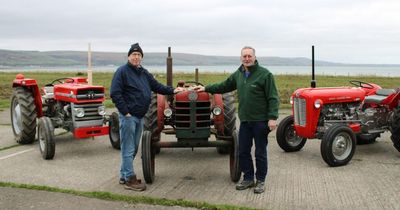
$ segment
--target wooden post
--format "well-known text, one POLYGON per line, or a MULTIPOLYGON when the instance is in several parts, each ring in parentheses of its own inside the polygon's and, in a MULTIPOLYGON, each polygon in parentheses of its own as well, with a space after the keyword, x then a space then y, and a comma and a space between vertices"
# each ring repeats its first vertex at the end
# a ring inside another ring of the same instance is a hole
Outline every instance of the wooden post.
POLYGON ((198 73, 199 69, 197 67, 195 70, 195 81, 198 82, 199 82, 198 73))
POLYGON ((92 85, 92 71, 91 56, 91 45, 89 42, 88 47, 88 63, 87 78, 88 76, 87 80, 89 85, 92 85))

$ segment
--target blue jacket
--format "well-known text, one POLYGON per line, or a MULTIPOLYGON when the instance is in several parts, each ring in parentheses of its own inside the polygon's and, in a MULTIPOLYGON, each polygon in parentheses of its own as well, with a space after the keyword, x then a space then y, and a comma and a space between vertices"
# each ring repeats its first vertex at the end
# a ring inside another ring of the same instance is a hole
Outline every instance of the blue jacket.
POLYGON ((161 94, 165 95, 169 95, 173 94, 174 89, 171 87, 163 85, 156 80, 151 73, 150 73, 144 68, 142 66, 136 67, 132 65, 128 62, 128 63, 118 68, 114 75, 111 85, 110 91, 110 95, 113 102, 121 114, 125 115, 129 113, 135 117, 142 118, 146 113, 151 102, 151 91, 161 94))

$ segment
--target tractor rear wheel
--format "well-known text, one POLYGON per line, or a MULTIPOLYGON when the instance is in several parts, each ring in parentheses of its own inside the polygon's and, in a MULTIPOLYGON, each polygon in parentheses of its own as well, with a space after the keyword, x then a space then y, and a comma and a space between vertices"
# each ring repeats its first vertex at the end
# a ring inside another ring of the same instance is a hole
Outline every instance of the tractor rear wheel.
POLYGON ((306 142, 307 139, 305 138, 300 137, 296 135, 294 127, 294 119, 292 115, 285 117, 279 124, 276 135, 278 146, 279 144, 280 148, 287 152, 293 152, 301 150, 304 146, 306 142))
POLYGON ((53 158, 55 154, 55 148, 54 129, 53 124, 50 118, 46 117, 42 117, 39 119, 38 128, 38 132, 39 148, 43 159, 53 159, 53 158))
MULTIPOLYGON (((150 131, 152 137, 158 139, 158 142, 160 138, 160 134, 158 130, 158 111, 157 98, 157 94, 153 93, 152 94, 151 99, 151 103, 147 112, 144 117, 144 130, 150 131)), ((156 150, 156 154, 159 154, 160 152, 160 148, 157 148, 156 150)))
POLYGON ((232 133, 232 147, 230 147, 230 176, 232 181, 235 182, 239 181, 241 174, 241 172, 239 166, 239 144, 238 135, 236 130, 235 129, 232 133))
POLYGON ((109 123, 109 137, 111 144, 114 149, 116 149, 120 150, 120 141, 119 122, 119 115, 117 112, 113 112, 110 116, 109 123))
POLYGON ((153 146, 152 145, 152 140, 150 131, 145 131, 143 132, 142 137, 142 165, 143 175, 146 182, 147 183, 153 183, 155 175, 155 152, 156 152, 153 146))
POLYGON ((391 139, 393 143, 393 145, 400 153, 400 107, 394 110, 394 114, 390 128, 391 134, 391 139))
POLYGON ((12 126, 13 131, 16 142, 20 144, 28 144, 32 143, 35 139, 37 122, 36 121, 37 114, 36 110, 35 101, 32 92, 23 87, 17 87, 13 89, 13 94, 11 100, 11 105, 10 110, 12 126))
POLYGON ((324 135, 322 139, 321 146, 321 155, 323 159, 328 165, 333 167, 346 165, 352 158, 354 154, 356 146, 356 138, 353 132, 349 127, 342 125, 334 125, 328 129, 324 135))
MULTIPOLYGON (((224 133, 221 135, 227 136, 231 136, 234 130, 236 130, 236 108, 234 104, 235 99, 233 93, 231 92, 227 92, 229 93, 225 93, 222 95, 224 110, 224 133)), ((217 152, 220 154, 228 154, 230 150, 226 147, 217 147, 217 152)))

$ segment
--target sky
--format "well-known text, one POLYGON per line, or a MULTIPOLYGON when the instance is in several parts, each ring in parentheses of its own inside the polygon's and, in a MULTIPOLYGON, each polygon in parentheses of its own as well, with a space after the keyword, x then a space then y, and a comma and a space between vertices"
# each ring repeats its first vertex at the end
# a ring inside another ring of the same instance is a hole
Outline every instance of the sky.
POLYGON ((394 0, 225 0, 116 0, 0 0, 0 49, 45 51, 62 50, 87 51, 89 43, 92 51, 113 52, 127 52, 131 44, 138 42, 145 52, 167 52, 168 47, 172 47, 172 52, 227 56, 240 56, 240 49, 244 46, 253 46, 256 50, 256 56, 301 57, 311 58, 311 46, 315 45, 315 59, 320 60, 345 63, 370 64, 400 64, 400 0, 394 0))

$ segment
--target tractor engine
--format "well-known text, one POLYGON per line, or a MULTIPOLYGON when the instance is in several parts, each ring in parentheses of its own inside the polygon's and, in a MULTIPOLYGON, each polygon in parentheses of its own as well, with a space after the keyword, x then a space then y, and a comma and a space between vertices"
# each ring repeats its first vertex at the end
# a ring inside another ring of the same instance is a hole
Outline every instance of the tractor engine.
POLYGON ((361 121, 362 129, 365 132, 373 133, 376 132, 381 132, 385 129, 387 129, 390 124, 391 120, 393 113, 389 111, 386 107, 382 106, 377 106, 375 107, 369 107, 363 110, 359 110, 358 116, 361 121))

